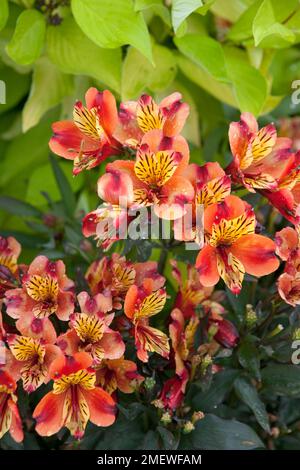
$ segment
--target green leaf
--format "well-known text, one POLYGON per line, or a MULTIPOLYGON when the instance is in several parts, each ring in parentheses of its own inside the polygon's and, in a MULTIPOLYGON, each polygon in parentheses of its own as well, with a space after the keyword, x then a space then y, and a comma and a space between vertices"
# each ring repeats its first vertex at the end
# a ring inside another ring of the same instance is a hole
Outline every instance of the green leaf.
POLYGON ((43 47, 46 28, 45 18, 41 13, 36 10, 24 10, 18 18, 15 31, 11 40, 7 46, 6 50, 10 58, 14 60, 17 63, 23 65, 28 65, 33 63, 40 55, 43 47))
MULTIPOLYGON (((26 197, 26 201, 37 206, 41 207, 45 205, 45 199, 42 193, 46 193, 50 197, 52 201, 62 201, 65 208, 65 213, 70 216, 72 209, 72 202, 70 201, 71 197, 69 196, 70 192, 76 192, 82 187, 83 181, 83 175, 78 175, 75 179, 72 175, 69 162, 63 160, 60 164, 62 170, 65 178, 60 177, 60 184, 65 184, 64 181, 69 181, 63 190, 59 187, 58 182, 50 165, 47 164, 40 166, 33 171, 29 180, 26 197), (62 192, 66 191, 67 202, 63 200, 62 192)), ((74 218, 73 212, 72 214, 74 218)))
POLYGON ((0 0, 0 31, 4 28, 8 19, 9 13, 9 11, 8 0, 0 0))
POLYGON ((163 20, 165 24, 171 27, 171 17, 170 12, 167 7, 163 4, 163 0, 135 0, 135 4, 134 5, 135 11, 145 11, 149 10, 149 11, 153 12, 153 14, 158 16, 163 20))
POLYGON ((262 442, 254 431, 248 426, 243 423, 233 420, 225 420, 211 414, 207 414, 204 419, 201 420, 196 423, 196 428, 192 435, 192 441, 195 449, 208 450, 250 450, 264 447, 262 442))
POLYGON ((264 0, 257 12, 257 13, 253 22, 253 34, 256 47, 275 48, 287 47, 295 41, 295 35, 290 29, 276 21, 275 13, 273 7, 271 0, 264 0))
POLYGON ((300 367, 295 365, 281 364, 271 364, 266 367, 261 371, 261 375, 263 387, 265 391, 274 393, 278 395, 294 397, 300 397, 300 367))
POLYGON ((248 63, 239 55, 235 54, 234 48, 224 48, 228 74, 233 86, 234 92, 239 109, 243 112, 245 111, 250 112, 257 116, 260 114, 267 97, 267 84, 266 80, 259 71, 248 63))
POLYGON ((269 433, 270 432, 270 428, 268 416, 264 403, 261 400, 258 394, 256 389, 249 381, 244 378, 240 377, 235 380, 234 385, 235 390, 238 396, 253 412, 258 422, 265 431, 269 433))
POLYGON ((0 116, 9 110, 15 107, 24 97, 28 92, 30 85, 30 75, 17 73, 16 71, 9 67, 0 67, 0 76, 1 80, 5 83, 6 97, 6 104, 0 104, 0 116))
POLYGON ((257 0, 240 16, 237 22, 233 24, 227 36, 231 40, 238 42, 241 42, 253 37, 252 36, 252 26, 254 19, 261 4, 263 0, 257 0))
POLYGON ((125 416, 127 420, 131 421, 135 419, 144 411, 145 411, 145 406, 142 404, 138 402, 133 402, 135 403, 131 403, 125 407, 119 404, 117 406, 121 413, 125 416))
POLYGON ((253 374, 256 379, 260 380, 260 361, 258 351, 256 346, 250 336, 243 339, 243 340, 238 349, 238 358, 241 366, 253 374))
POLYGON ((254 0, 216 0, 211 9, 214 14, 228 20, 232 23, 235 23, 239 18, 251 4, 254 0))
POLYGON ((186 56, 192 60, 195 64, 199 66, 214 79, 222 82, 227 83, 228 79, 223 50, 219 42, 209 37, 196 34, 189 34, 181 38, 175 38, 174 41, 179 50, 186 56))
POLYGON ((64 173, 61 169, 56 157, 50 154, 50 160, 52 168, 56 181, 58 187, 61 195, 61 199, 66 210, 66 214, 72 217, 74 213, 76 205, 76 199, 70 184, 64 173))
POLYGON ((30 204, 11 197, 5 196, 0 196, 0 208, 9 213, 12 214, 20 216, 36 217, 40 217, 42 213, 41 212, 41 211, 30 204))
POLYGON ((99 47, 86 36, 75 22, 71 16, 64 19, 61 25, 48 27, 47 32, 47 52, 50 60, 64 72, 72 74, 81 75, 81 74, 93 77, 118 92, 120 92, 121 72, 121 50, 118 48, 111 50, 104 49, 99 47))
POLYGON ((134 11, 132 0, 101 0, 101 6, 98 0, 71 0, 72 11, 76 21, 85 34, 100 47, 107 48, 113 48, 128 44, 134 46, 152 62, 152 57, 150 37, 142 14, 134 11))
POLYGON ((192 13, 199 8, 204 6, 204 2, 201 0, 173 0, 172 5, 172 23, 175 33, 176 33, 179 27, 188 16, 192 13))
POLYGON ((162 426, 158 426, 157 431, 161 437, 161 438, 163 442, 163 448, 167 450, 176 450, 178 446, 179 440, 175 437, 171 431, 162 426))
POLYGON ((129 48, 123 64, 122 75, 122 100, 135 99, 147 88, 153 92, 162 90, 168 87, 174 79, 176 74, 177 66, 175 57, 171 50, 165 47, 155 44, 153 47, 153 55, 155 64, 154 68, 149 62, 140 52, 133 48, 129 48))
POLYGON ((73 88, 73 83, 72 78, 68 75, 64 74, 46 58, 41 58, 36 64, 34 69, 32 85, 29 97, 24 107, 22 117, 22 124, 24 132, 36 125, 47 111, 60 103, 65 96, 72 94, 73 88))
POLYGON ((234 381, 240 372, 232 369, 228 369, 220 372, 214 375, 212 383, 210 387, 207 391, 198 393, 193 392, 192 404, 195 409, 201 410, 205 412, 213 412, 223 401, 225 397, 230 391, 232 388, 234 381))

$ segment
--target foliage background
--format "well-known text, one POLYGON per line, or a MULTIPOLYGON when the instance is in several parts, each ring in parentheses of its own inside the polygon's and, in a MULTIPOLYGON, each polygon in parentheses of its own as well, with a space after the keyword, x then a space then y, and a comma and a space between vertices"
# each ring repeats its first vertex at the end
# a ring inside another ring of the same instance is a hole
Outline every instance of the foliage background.
MULTIPOLYGON (((180 91, 190 106, 191 112, 184 134, 191 146, 191 159, 195 162, 217 161, 224 167, 230 160, 227 134, 230 121, 237 120, 241 111, 249 111, 259 117, 261 124, 299 114, 299 106, 291 104, 292 82, 300 78, 300 6, 298 0, 85 0, 0 0, 0 79, 6 83, 6 104, 0 104, 0 234, 15 236, 23 245, 22 262, 29 262, 38 252, 54 259, 61 258, 68 264, 68 273, 80 282, 88 262, 95 258, 97 251, 91 243, 83 240, 80 227, 81 217, 99 204, 94 185, 104 166, 73 178, 70 163, 49 155, 48 142, 53 121, 71 117, 74 100, 82 99, 87 87, 109 88, 119 100, 135 99, 144 91, 158 99, 176 90, 180 91)), ((183 437, 158 424, 154 409, 134 400, 121 410, 117 423, 105 432, 91 427, 80 448, 173 448, 240 449, 262 447, 292 449, 300 449, 300 369, 290 363, 292 332, 299 323, 299 310, 289 308, 273 317, 271 302, 258 302, 269 295, 274 287, 263 281, 260 287, 249 281, 245 285, 239 298, 234 298, 228 293, 229 316, 239 328, 242 337, 238 350, 230 357, 219 357, 226 370, 193 386, 187 399, 189 406, 207 413, 194 432, 183 437), (245 325, 245 306, 248 302, 254 305, 261 323, 257 331, 248 331, 245 325), (279 322, 285 326, 284 331, 273 340, 269 335, 279 322)), ((14 444, 7 436, 0 441, 0 448, 32 448, 69 446, 65 438, 41 440, 29 430, 23 445, 14 444)), ((134 246, 121 246, 116 249, 128 251, 130 259, 157 259, 160 253, 148 242, 134 246)), ((262 206, 270 232, 281 227, 281 219, 262 206)), ((174 286, 167 266, 168 292, 174 295, 174 286)), ((175 253, 177 259, 186 261, 181 252, 175 253)), ((250 203, 255 204, 258 200, 252 194, 250 203)), ((24 410, 29 398, 24 397, 24 410)))

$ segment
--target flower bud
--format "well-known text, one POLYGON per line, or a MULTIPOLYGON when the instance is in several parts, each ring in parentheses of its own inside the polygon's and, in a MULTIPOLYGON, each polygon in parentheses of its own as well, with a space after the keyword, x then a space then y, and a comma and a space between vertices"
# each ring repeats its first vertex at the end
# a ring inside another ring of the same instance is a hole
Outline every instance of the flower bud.
POLYGON ((188 434, 192 432, 195 428, 194 424, 190 421, 186 421, 183 427, 183 432, 184 434, 188 434))
POLYGON ((251 304, 247 304, 246 307, 246 324, 248 328, 251 328, 256 324, 257 320, 257 316, 255 311, 254 310, 252 305, 251 304))
POLYGON ((169 412, 164 412, 161 417, 161 422, 165 425, 170 424, 172 422, 172 418, 169 412))
POLYGON ((155 379, 151 377, 147 377, 144 382, 144 386, 146 390, 152 390, 154 387, 156 383, 155 379))

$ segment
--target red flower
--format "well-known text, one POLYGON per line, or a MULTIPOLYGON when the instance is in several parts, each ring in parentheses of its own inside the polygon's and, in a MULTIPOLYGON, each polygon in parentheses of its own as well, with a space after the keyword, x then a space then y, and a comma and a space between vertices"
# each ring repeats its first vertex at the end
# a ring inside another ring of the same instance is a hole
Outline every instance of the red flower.
POLYGON ((50 370, 51 378, 54 380, 53 391, 46 394, 38 404, 34 411, 33 416, 36 420, 36 431, 42 436, 50 436, 58 432, 62 427, 66 426, 75 438, 80 439, 84 434, 85 428, 89 420, 98 426, 109 426, 114 423, 116 413, 115 402, 109 394, 99 387, 95 387, 96 377, 95 371, 91 369, 92 359, 86 352, 77 353, 72 357, 63 357, 55 360, 52 364, 50 370))
POLYGON ((276 251, 282 260, 286 261, 284 271, 279 277, 277 283, 278 291, 282 299, 287 303, 293 306, 300 305, 300 250, 298 233, 292 227, 287 227, 276 233, 275 241, 277 246, 276 251))
POLYGON ((96 369, 97 383, 106 391, 110 394, 114 393, 118 389, 124 393, 133 393, 144 379, 137 371, 137 365, 133 361, 125 360, 123 357, 118 359, 102 361, 100 365, 96 369))
POLYGON ((266 237, 255 233, 255 214, 248 204, 235 196, 228 196, 222 203, 209 206, 205 211, 204 222, 207 242, 198 255, 196 263, 200 278, 200 282, 205 286, 215 286, 221 277, 230 289, 236 294, 240 292, 245 272, 258 277, 271 273, 278 268, 279 262, 275 255, 275 243, 266 237))
POLYGON ((0 236, 0 299, 4 297, 5 291, 8 289, 14 288, 18 279, 18 266, 17 261, 21 251, 21 246, 15 238, 11 237, 5 238, 0 236))
POLYGON ((24 436, 22 428, 22 424, 17 405, 17 398, 14 393, 16 389, 16 384, 14 380, 8 372, 0 368, 0 440, 8 430, 13 439, 17 442, 22 442, 24 436))
POLYGON ((52 127, 54 133, 49 143, 51 149, 55 154, 74 161, 74 168, 73 173, 78 174, 84 169, 90 169, 98 165, 109 156, 120 152, 121 147, 119 143, 113 136, 118 122, 117 108, 115 99, 111 92, 107 90, 100 92, 95 88, 90 88, 85 95, 86 107, 79 101, 75 103, 73 114, 73 121, 61 121, 54 123, 52 127))

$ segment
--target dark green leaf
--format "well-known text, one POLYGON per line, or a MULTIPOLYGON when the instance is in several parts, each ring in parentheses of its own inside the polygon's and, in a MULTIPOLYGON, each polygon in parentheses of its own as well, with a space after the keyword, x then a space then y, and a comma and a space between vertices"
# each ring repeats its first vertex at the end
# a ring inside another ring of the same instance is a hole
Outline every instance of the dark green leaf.
POLYGON ((0 196, 0 208, 5 211, 12 214, 27 217, 25 216, 32 217, 40 217, 42 214, 42 212, 30 204, 24 202, 14 198, 5 196, 0 196))
POLYGON ((263 443, 254 431, 248 426, 243 423, 233 420, 225 420, 213 415, 208 414, 201 420, 196 423, 196 428, 192 435, 192 442, 196 449, 207 450, 250 450, 264 447, 263 443))
POLYGON ((57 162, 57 158, 50 154, 50 159, 54 175, 59 189, 61 194, 63 204, 66 210, 66 214, 72 217, 74 213, 76 205, 76 200, 73 192, 68 180, 65 175, 61 169, 59 163, 57 162))
POLYGON ((271 364, 266 367, 261 371, 262 383, 265 391, 274 393, 283 396, 300 397, 300 367, 295 365, 289 365, 287 364, 283 365, 271 364))
POLYGON ((255 387, 247 380, 244 378, 240 377, 235 380, 234 385, 235 390, 238 396, 253 412, 258 422, 265 431, 270 432, 270 428, 268 416, 264 403, 261 400, 259 396, 255 387))

